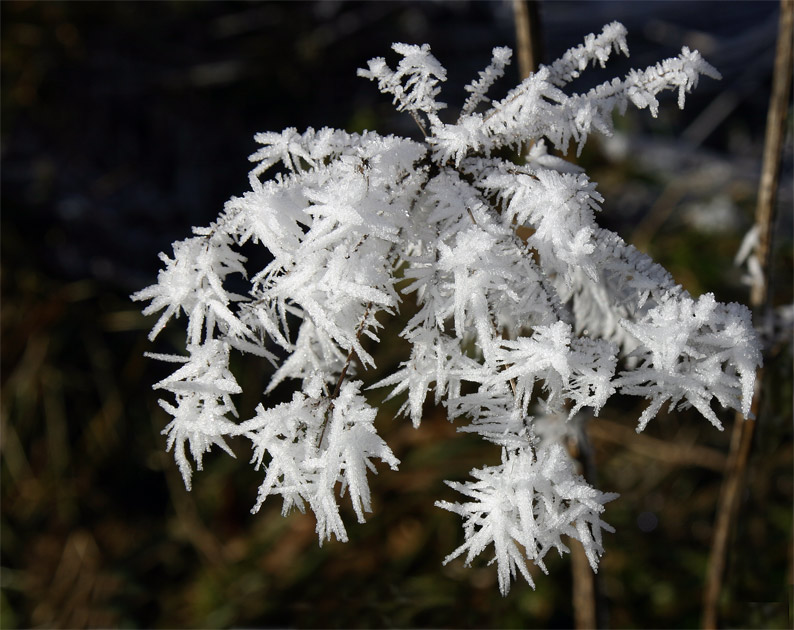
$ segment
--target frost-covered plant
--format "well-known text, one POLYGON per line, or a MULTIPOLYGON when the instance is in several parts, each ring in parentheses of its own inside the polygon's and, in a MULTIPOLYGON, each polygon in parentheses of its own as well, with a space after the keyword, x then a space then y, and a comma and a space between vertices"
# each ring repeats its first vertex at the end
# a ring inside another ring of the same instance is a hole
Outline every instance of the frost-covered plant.
POLYGON ((188 490, 193 472, 186 449, 200 470, 203 456, 214 444, 231 454, 226 437, 243 436, 253 443, 253 463, 264 475, 254 513, 270 495, 282 496, 283 512, 308 507, 316 514, 318 539, 348 539, 338 500, 347 492, 359 522, 371 508, 367 475, 377 459, 396 470, 399 462, 374 427, 375 414, 353 373, 376 365, 361 340, 378 340, 383 318, 397 312, 403 295, 412 294, 416 309, 401 334, 413 348, 399 369, 371 387, 391 387, 391 396, 408 395, 402 410, 418 427, 428 394, 445 406, 450 420, 469 421, 460 427, 502 447, 501 464, 472 470, 473 481, 449 483, 467 499, 463 503, 437 502, 463 518, 465 541, 446 561, 464 554, 467 563, 493 544, 502 594, 518 571, 532 584, 527 559, 545 571, 544 557, 549 550, 568 551, 562 535, 581 542, 594 571, 601 554, 604 504, 617 496, 594 489, 581 477, 564 446, 565 421, 587 407, 596 415, 613 394, 641 396, 650 402, 639 419, 638 432, 668 403, 671 409, 692 407, 721 429, 712 401, 748 414, 760 352, 747 308, 717 302, 711 294, 693 298, 662 268, 594 220, 603 198, 581 169, 547 152, 547 143, 564 152, 572 139, 580 149, 592 131, 611 134, 613 110, 623 112, 629 103, 657 114, 659 92, 677 89, 679 107, 700 76, 720 76, 698 53, 684 48, 679 56, 576 95, 562 89, 591 63, 604 64, 613 51, 627 53, 625 27, 614 22, 520 84, 501 100, 492 102, 485 94, 510 61, 510 49, 495 48, 491 64, 466 89, 470 94, 455 122, 443 122, 439 91, 447 73, 426 46, 394 44, 400 59, 394 70, 380 57, 360 71, 418 122, 422 140, 328 129, 259 134, 249 192, 228 202, 215 222, 174 245, 155 284, 132 296, 149 302, 144 314, 162 313, 149 336, 153 340, 171 318, 187 317, 186 355, 151 355, 183 365, 155 386, 172 394, 159 403, 173 418, 164 431, 188 490), (257 354, 277 367, 266 391, 289 379, 300 385, 289 403, 257 408, 255 417, 239 422, 232 397, 242 391, 228 365, 232 352, 257 354), (266 248, 270 257, 264 268, 248 268, 239 248, 249 242, 266 248), (234 273, 249 283, 244 294, 231 293, 225 280, 234 273), (268 180, 261 176, 277 164, 283 168, 268 180), (523 159, 505 159, 510 150, 523 159))

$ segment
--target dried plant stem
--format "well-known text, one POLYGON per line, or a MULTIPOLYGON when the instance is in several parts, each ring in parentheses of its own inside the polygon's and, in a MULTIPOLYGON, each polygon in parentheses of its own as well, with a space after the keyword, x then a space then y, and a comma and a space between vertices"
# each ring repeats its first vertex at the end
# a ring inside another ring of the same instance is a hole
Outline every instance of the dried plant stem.
MULTIPOLYGON (((576 629, 597 628, 597 611, 596 578, 590 566, 583 547, 573 540, 571 546, 571 565, 573 586, 572 599, 576 629)), ((516 47, 520 79, 525 79, 538 68, 541 59, 540 24, 537 0, 513 0, 516 35, 516 47)), ((574 457, 579 460, 579 466, 583 467, 581 445, 577 445, 580 448, 569 449, 574 457)))
MULTIPOLYGON (((601 584, 590 565, 583 546, 577 541, 571 541, 571 565, 573 586, 572 591, 572 602, 574 613, 574 626, 578 629, 592 629, 608 626, 608 612, 601 584)), ((568 440, 568 452, 576 459, 579 471, 589 483, 595 486, 597 479, 594 453, 589 433, 593 423, 587 420, 575 437, 568 440)))
POLYGON ((516 30, 516 45, 519 71, 521 80, 525 79, 539 67, 541 54, 538 4, 537 0, 513 0, 514 15, 516 30))
MULTIPOLYGON (((763 162, 756 212, 756 223, 760 234, 756 254, 761 266, 761 280, 752 287, 750 303, 758 316, 769 302, 769 277, 776 194, 780 172, 780 159, 790 92, 793 63, 792 56, 792 40, 794 36, 794 0, 781 0, 780 19, 772 89, 767 121, 763 162)), ((729 456, 716 516, 705 591, 702 627, 708 629, 717 627, 719 600, 723 586, 730 534, 737 517, 756 421, 742 419, 738 413, 734 423, 729 456)), ((755 395, 751 407, 752 416, 757 417, 761 406, 763 370, 758 370, 755 395)))
MULTIPOLYGON (((708 629, 717 628, 719 600, 723 586, 730 534, 737 516, 755 427, 755 420, 744 419, 737 414, 732 431, 730 451, 716 516, 705 589, 702 627, 708 629)), ((756 414, 760 393, 754 397, 752 412, 756 414)), ((762 370, 759 370, 759 384, 762 376, 762 370)))
MULTIPOLYGON (((336 399, 339 394, 344 381, 355 351, 355 344, 352 344, 342 370, 331 397, 332 401, 336 399)), ((355 341, 359 343, 368 318, 373 303, 369 303, 366 308, 363 316, 356 333, 355 341)))
POLYGON ((751 304, 753 308, 760 308, 766 305, 769 293, 768 289, 769 265, 772 249, 771 243, 777 192, 780 173, 780 159, 785 132, 785 124, 788 111, 792 77, 792 39, 794 35, 794 0, 781 0, 780 21, 774 69, 773 83, 767 120, 763 161, 756 213, 756 224, 760 228, 759 240, 756 252, 763 270, 762 281, 753 286, 751 294, 751 304))
POLYGON ((322 445, 325 434, 334 405, 336 399, 339 395, 355 352, 355 343, 360 341, 363 332, 369 316, 370 311, 372 307, 372 303, 368 303, 367 307, 357 330, 354 343, 352 343, 345 362, 338 379, 333 392, 330 397, 328 405, 325 412, 322 427, 317 445, 318 447, 322 445))
POLYGON ((570 545, 572 570, 574 583, 573 593, 574 627, 580 629, 594 628, 598 627, 597 621, 596 604, 595 579, 584 549, 576 540, 570 545))

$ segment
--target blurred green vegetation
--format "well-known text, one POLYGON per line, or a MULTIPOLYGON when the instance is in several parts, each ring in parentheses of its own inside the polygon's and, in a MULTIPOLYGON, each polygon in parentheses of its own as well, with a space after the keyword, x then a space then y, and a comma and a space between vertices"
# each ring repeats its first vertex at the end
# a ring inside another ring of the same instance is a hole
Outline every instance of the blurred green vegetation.
MULTIPOLYGON (((461 435, 431 406, 420 429, 393 417, 400 401, 384 404, 378 428, 402 463, 398 473, 384 469, 372 480, 373 514, 360 526, 343 499, 350 542, 317 544, 312 515, 280 516, 279 501, 269 500, 256 516, 249 513, 261 475, 247 464, 250 454, 234 443, 237 460, 212 452, 188 494, 159 433, 168 421, 151 389, 162 367, 144 357, 150 324, 128 300, 129 282, 94 274, 76 278, 47 257, 64 233, 59 226, 38 225, 53 197, 51 168, 31 175, 43 200, 39 205, 3 190, 0 345, 0 500, 0 627, 313 627, 564 628, 573 625, 569 558, 550 558, 548 577, 535 570, 536 591, 518 581, 505 599, 498 595, 495 567, 441 562, 462 540, 458 517, 432 506, 437 498, 458 499, 442 481, 465 478, 473 467, 498 461, 498 452, 471 436, 461 435)), ((607 507, 605 518, 618 532, 605 538, 606 551, 598 574, 611 628, 696 627, 729 431, 720 433, 694 413, 661 414, 640 437, 632 431, 643 404, 619 400, 591 424, 599 488, 622 495, 607 507)), ((580 159, 606 199, 603 221, 646 249, 694 294, 712 290, 720 300, 747 300, 732 260, 753 213, 755 190, 743 179, 708 176, 708 169, 674 177, 642 167, 631 154, 615 160, 593 142, 580 159), (720 196, 729 199, 736 224, 708 233, 686 217, 720 196), (619 214, 630 192, 648 200, 642 222, 619 214)), ((741 512, 731 546, 723 614, 725 627, 791 628, 792 538, 792 365, 790 344, 772 347, 764 385, 765 399, 741 512)), ((117 13, 88 4, 3 4, 3 140, 19 122, 54 113, 71 122, 79 113, 58 110, 69 103, 54 98, 50 82, 64 55, 90 56, 74 33, 138 29, 152 19, 157 27, 139 44, 164 42, 172 32, 140 11, 161 11, 197 29, 214 5, 173 2, 152 9, 123 4, 117 13)), ((775 258, 775 306, 792 302, 790 218, 782 218, 775 258)), ((249 397, 239 401, 242 418, 251 412, 270 372, 260 361, 243 357, 233 368, 249 397)), ((386 329, 376 355, 380 372, 364 375, 372 381, 405 358, 396 323, 386 329)), ((345 108, 351 127, 374 127, 381 111, 364 104, 359 109, 345 108)), ((167 352, 180 343, 177 333, 157 343, 167 352)), ((136 244, 134 251, 152 267, 155 254, 136 244)), ((234 84, 241 108, 248 93, 234 84)), ((319 57, 308 44, 305 59, 319 57)), ((283 386, 274 396, 289 396, 283 386)))

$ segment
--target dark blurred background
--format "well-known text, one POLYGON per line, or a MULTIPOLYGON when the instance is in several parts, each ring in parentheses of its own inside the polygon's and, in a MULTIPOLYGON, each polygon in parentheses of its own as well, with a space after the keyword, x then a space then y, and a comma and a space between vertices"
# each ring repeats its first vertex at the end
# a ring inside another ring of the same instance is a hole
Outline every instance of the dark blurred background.
MULTIPOLYGON (((146 350, 179 351, 179 330, 152 345, 145 339, 151 324, 127 296, 156 280, 158 253, 214 218, 228 197, 245 193, 255 131, 327 126, 415 135, 414 124, 354 71, 398 41, 428 44, 450 73, 443 95, 453 113, 464 100, 463 86, 489 62, 491 47, 515 43, 512 5, 507 2, 6 2, 1 3, 2 276, 1 416, 0 623, 1 627, 570 627, 573 621, 569 559, 550 559, 550 576, 537 575, 537 591, 517 582, 507 598, 499 597, 494 567, 440 563, 462 540, 458 517, 433 507, 436 498, 453 498, 442 479, 457 479, 494 458, 494 451, 460 435, 434 409, 418 431, 385 408, 378 426, 403 464, 397 474, 384 470, 373 481, 374 513, 360 526, 345 507, 351 542, 318 547, 311 515, 281 517, 278 499, 250 516, 261 474, 252 470, 242 444, 235 444, 238 460, 212 453, 187 493, 160 433, 168 420, 151 388, 164 369, 142 355, 146 350)), ((668 94, 656 120, 646 112, 628 112, 613 139, 592 139, 579 160, 606 198, 602 222, 650 253, 695 295, 712 290, 719 300, 748 302, 748 292, 732 259, 753 219, 777 29, 777 2, 545 2, 540 4, 543 56, 549 61, 614 19, 627 25, 632 56, 591 72, 574 86, 578 90, 676 54, 684 44, 697 49, 724 75, 720 82, 704 78, 682 113, 668 94)), ((590 425, 601 490, 621 492, 604 516, 618 531, 606 537, 599 579, 613 627, 695 627, 699 621, 702 590, 728 438, 693 413, 662 415, 639 437, 632 431, 643 404, 632 400, 608 408, 590 425)), ((782 336, 770 348, 763 409, 739 521, 730 550, 722 619, 731 627, 788 627, 792 576, 792 377, 790 340, 782 336)), ((792 136, 789 122, 784 159, 773 279, 775 307, 792 303, 792 136)), ((234 367, 246 393, 239 406, 243 418, 256 406, 269 368, 243 359, 234 367)), ((404 349, 387 336, 378 353, 380 371, 396 366, 404 349)), ((518 81, 515 69, 499 87, 503 92, 518 81)))

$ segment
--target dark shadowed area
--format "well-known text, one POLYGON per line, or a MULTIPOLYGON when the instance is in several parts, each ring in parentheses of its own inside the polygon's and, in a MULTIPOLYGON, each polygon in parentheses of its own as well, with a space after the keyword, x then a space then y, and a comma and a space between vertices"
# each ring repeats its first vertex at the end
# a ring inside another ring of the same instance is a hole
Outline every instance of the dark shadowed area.
MULTIPOLYGON (((168 420, 150 386, 169 372, 143 352, 180 352, 181 331, 146 340, 155 318, 144 318, 128 296, 155 281, 161 252, 216 216, 228 198, 246 192, 254 132, 314 126, 418 136, 416 125, 355 71, 374 56, 389 56, 391 42, 428 43, 450 74, 442 95, 453 115, 465 98, 463 86, 488 64, 493 46, 515 44, 512 5, 505 2, 7 2, 0 3, 2 205, 0 395, 0 627, 402 627, 485 628, 572 627, 570 560, 549 558, 549 576, 535 575, 536 591, 518 581, 505 599, 497 591, 495 566, 441 562, 463 540, 457 517, 432 506, 437 498, 453 499, 443 480, 464 478, 473 467, 498 460, 498 451, 455 431, 442 412, 428 407, 420 430, 394 416, 400 401, 384 404, 378 428, 402 464, 398 473, 384 469, 372 480, 374 512, 363 526, 345 506, 350 542, 318 545, 311 514, 282 517, 277 499, 250 515, 262 474, 253 470, 242 444, 234 445, 237 460, 213 451, 188 494, 160 432, 168 420)), ((694 47, 724 75, 720 82, 704 78, 682 112, 667 94, 657 119, 636 110, 617 120, 614 138, 592 138, 579 159, 606 199, 600 220, 661 263, 694 295, 712 291, 720 301, 748 302, 748 290, 733 259, 753 220, 772 75, 778 8, 776 2, 541 2, 542 55, 549 62, 613 19, 628 27, 631 57, 590 71, 572 87, 578 91, 694 47)), ((622 493, 603 517, 618 530, 607 537, 598 579, 608 627, 696 627, 699 623, 704 580, 730 431, 720 433, 693 412, 662 414, 641 436, 633 432, 644 401, 610 405, 590 425, 600 489, 622 493)), ((725 627, 789 628, 792 587, 792 374, 790 317, 769 349, 763 408, 750 462, 748 483, 730 550, 722 612, 725 627)), ((784 151, 772 278, 774 307, 792 304, 792 127, 790 115, 784 151)), ((240 416, 249 418, 273 368, 253 357, 232 365, 245 394, 239 402, 240 416)), ((372 382, 406 358, 398 321, 374 353, 379 369, 362 377, 372 382)), ((499 97, 519 80, 514 69, 495 89, 499 97)), ((290 398, 289 386, 281 386, 270 401, 290 398)))

